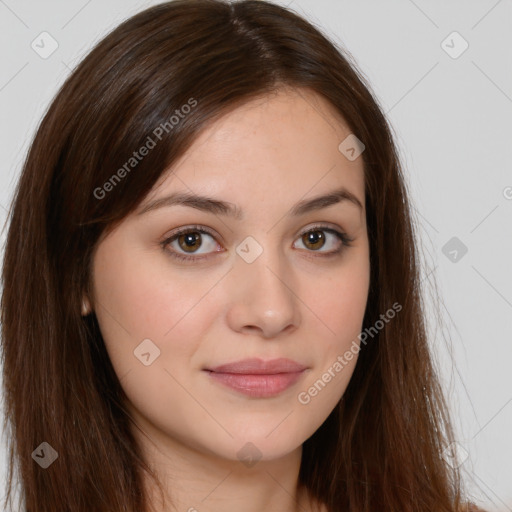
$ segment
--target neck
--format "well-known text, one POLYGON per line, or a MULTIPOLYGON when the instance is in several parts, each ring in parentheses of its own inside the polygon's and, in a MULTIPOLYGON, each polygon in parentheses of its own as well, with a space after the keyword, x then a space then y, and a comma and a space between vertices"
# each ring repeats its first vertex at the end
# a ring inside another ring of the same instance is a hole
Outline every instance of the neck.
POLYGON ((160 495, 159 490, 149 478, 146 483, 152 506, 152 512, 207 512, 260 512, 264 510, 270 512, 309 512, 311 507, 307 499, 307 493, 298 489, 298 477, 303 446, 284 456, 273 460, 259 460, 253 465, 236 460, 229 460, 196 450, 175 440, 162 444, 147 439, 143 442, 147 460, 153 461, 150 465, 162 484, 164 495, 160 495))

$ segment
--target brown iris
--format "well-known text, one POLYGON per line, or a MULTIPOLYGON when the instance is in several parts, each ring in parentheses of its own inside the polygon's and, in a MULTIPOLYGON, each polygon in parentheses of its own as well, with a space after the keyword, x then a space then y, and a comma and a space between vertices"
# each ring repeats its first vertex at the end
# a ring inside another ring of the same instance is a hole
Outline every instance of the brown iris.
POLYGON ((321 248, 325 243, 325 236, 322 231, 316 230, 318 231, 312 231, 305 233, 302 237, 303 242, 306 246, 314 250, 321 248))
POLYGON ((201 246, 201 236, 199 232, 189 232, 178 236, 178 242, 180 246, 184 251, 189 252, 193 252, 201 246), (181 243, 184 242, 184 244, 181 243))

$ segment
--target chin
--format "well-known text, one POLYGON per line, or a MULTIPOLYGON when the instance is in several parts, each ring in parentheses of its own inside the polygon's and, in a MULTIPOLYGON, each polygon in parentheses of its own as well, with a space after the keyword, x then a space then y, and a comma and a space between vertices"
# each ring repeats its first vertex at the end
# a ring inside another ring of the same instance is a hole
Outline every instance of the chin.
POLYGON ((230 431, 234 438, 232 438, 226 435, 212 443, 212 436, 207 439, 208 444, 202 446, 204 449, 221 458, 232 461, 238 461, 243 463, 250 467, 254 466, 258 461, 270 461, 282 458, 288 455, 301 447, 303 440, 291 438, 289 431, 285 432, 281 435, 269 434, 272 429, 268 429, 264 434, 254 434, 248 431, 243 435, 230 431))

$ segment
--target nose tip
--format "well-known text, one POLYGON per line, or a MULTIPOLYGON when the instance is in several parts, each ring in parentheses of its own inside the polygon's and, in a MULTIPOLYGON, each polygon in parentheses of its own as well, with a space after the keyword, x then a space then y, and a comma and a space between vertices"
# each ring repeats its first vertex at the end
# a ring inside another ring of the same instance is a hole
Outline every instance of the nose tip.
MULTIPOLYGON (((288 282, 294 279, 281 263, 280 272, 274 272, 269 265, 270 261, 268 253, 259 256, 248 264, 242 257, 232 278, 234 285, 234 290, 231 296, 231 304, 228 316, 228 320, 232 328, 239 332, 253 333, 257 332, 261 336, 268 339, 283 333, 290 333, 298 327, 300 319, 297 298, 288 282)), ((254 246, 248 241, 249 251, 253 250, 254 246)), ((277 257, 273 260, 276 266, 280 264, 277 257)))

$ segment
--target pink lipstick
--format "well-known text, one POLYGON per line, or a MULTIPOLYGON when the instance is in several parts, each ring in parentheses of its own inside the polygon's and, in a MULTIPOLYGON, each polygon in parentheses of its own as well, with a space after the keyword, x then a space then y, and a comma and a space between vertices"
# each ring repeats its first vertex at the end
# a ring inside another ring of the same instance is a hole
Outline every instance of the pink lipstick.
POLYGON ((212 379, 228 387, 246 395, 257 398, 263 398, 275 396, 287 389, 297 382, 303 374, 307 367, 292 360, 283 358, 266 361, 256 358, 252 358, 205 369, 209 374, 212 379))

